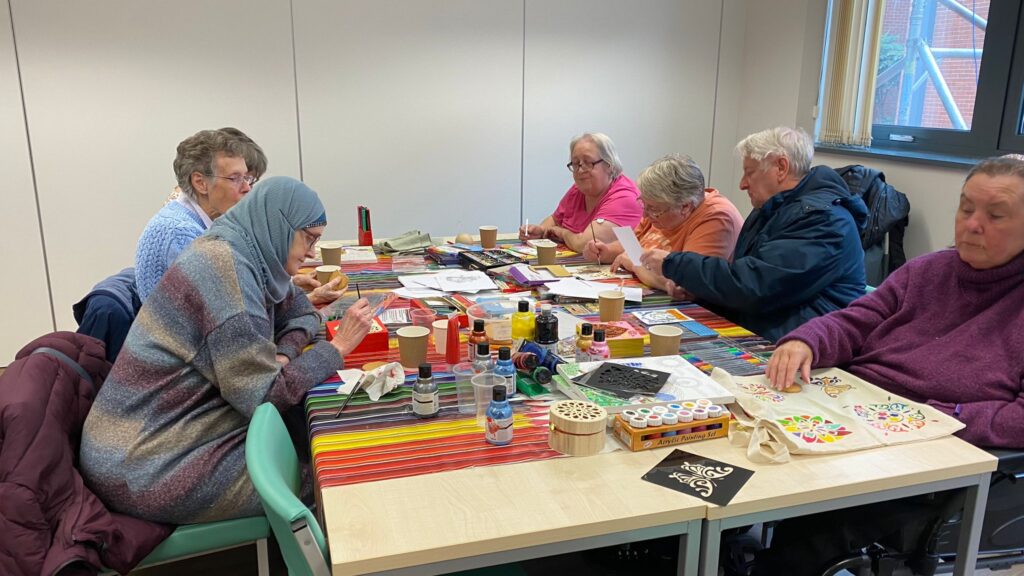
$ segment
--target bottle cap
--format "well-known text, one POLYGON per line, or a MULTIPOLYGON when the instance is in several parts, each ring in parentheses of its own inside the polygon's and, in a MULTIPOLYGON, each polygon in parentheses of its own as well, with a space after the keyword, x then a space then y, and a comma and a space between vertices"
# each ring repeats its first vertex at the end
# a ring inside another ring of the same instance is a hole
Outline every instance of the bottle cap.
POLYGON ((519 300, 518 305, 518 312, 530 312, 530 305, 529 301, 525 300, 519 300))
POLYGON ((588 336, 592 336, 593 332, 593 325, 589 323, 583 323, 581 327, 581 335, 588 336))
POLYGON ((432 367, 429 363, 419 364, 419 377, 424 379, 432 377, 432 367))
POLYGON ((552 381, 552 376, 551 371, 547 368, 542 366, 536 368, 532 374, 532 378, 538 383, 543 385, 548 383, 552 381))
POLYGON ((517 353, 515 361, 524 368, 528 370, 533 370, 540 364, 536 354, 531 352, 521 352, 517 353))
POLYGON ((474 323, 473 332, 483 332, 485 324, 483 319, 474 319, 474 323))
POLYGON ((509 347, 500 347, 498 356, 499 360, 511 360, 511 351, 509 347))
POLYGON ((604 342, 606 338, 605 337, 605 330, 601 329, 594 330, 593 338, 595 342, 604 342))
POLYGON ((550 313, 552 308, 551 304, 549 303, 543 303, 541 307, 542 313, 550 313))
POLYGON ((500 384, 493 386, 492 397, 495 402, 502 402, 506 401, 506 389, 505 385, 500 384))
POLYGON ((476 348, 476 352, 478 356, 484 356, 482 355, 490 356, 490 347, 489 343, 485 341, 486 342, 478 342, 476 348))

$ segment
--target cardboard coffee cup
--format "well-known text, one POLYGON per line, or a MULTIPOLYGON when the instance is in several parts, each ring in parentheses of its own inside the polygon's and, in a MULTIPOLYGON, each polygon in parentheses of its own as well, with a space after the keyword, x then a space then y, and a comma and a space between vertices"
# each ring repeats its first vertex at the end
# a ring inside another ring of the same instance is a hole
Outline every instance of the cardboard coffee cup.
POLYGON ((318 282, 322 285, 326 284, 336 275, 341 275, 341 269, 339 265, 325 265, 327 264, 316 267, 316 274, 318 282))
POLYGON ((479 229, 481 246, 486 249, 491 249, 496 247, 497 237, 497 226, 481 226, 479 229))
POLYGON ((344 249, 342 243, 338 242, 322 242, 320 245, 321 258, 324 265, 331 265, 340 266, 341 258, 344 253, 344 249))
POLYGON ((651 356, 666 356, 679 354, 682 330, 679 326, 671 325, 657 325, 649 328, 650 344, 651 356))
POLYGON ((556 262, 556 243, 549 241, 538 242, 533 243, 537 251, 538 261, 538 265, 554 265, 556 262))
POLYGON ((400 361, 404 368, 415 369, 426 360, 430 329, 422 326, 408 326, 398 329, 396 333, 398 338, 400 357, 400 361))
POLYGON ((617 321, 621 319, 624 309, 625 296, 624 292, 616 290, 606 290, 598 293, 599 299, 600 321, 604 322, 617 321))

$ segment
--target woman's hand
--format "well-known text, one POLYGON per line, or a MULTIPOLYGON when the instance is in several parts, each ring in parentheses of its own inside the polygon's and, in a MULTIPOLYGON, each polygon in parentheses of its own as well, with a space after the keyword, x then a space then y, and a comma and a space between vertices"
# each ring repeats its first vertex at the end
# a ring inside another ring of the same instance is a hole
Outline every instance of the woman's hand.
POLYGON ((599 263, 605 263, 612 262, 622 252, 616 249, 617 243, 608 244, 601 241, 589 240, 584 248, 583 255, 588 260, 593 260, 599 263))
POLYGON ((310 292, 322 286, 315 276, 315 270, 308 273, 299 273, 292 277, 292 282, 298 287, 307 292, 310 292))
POLYGON ((775 349, 770 359, 766 372, 771 386, 776 389, 782 390, 794 384, 794 376, 798 371, 805 382, 810 382, 810 371, 813 358, 813 352, 807 344, 798 340, 790 340, 775 349))
POLYGON ((649 250, 645 250, 641 257, 641 264, 646 268, 659 275, 662 275, 662 268, 664 260, 671 253, 667 251, 659 249, 653 249, 649 250))
POLYGON ((620 268, 628 272, 633 273, 636 271, 636 267, 627 254, 623 253, 615 257, 608 271, 613 274, 617 272, 620 268))
POLYGON ((519 240, 524 241, 531 239, 537 239, 546 237, 547 230, 543 227, 539 225, 525 225, 520 227, 519 232, 519 240))
POLYGON ((318 287, 307 295, 313 305, 318 306, 329 304, 344 295, 344 290, 337 290, 338 286, 342 279, 340 276, 321 286, 317 281, 318 287))
POLYGON ((363 339, 369 331, 372 321, 372 311, 366 298, 361 298, 348 308, 340 323, 339 329, 331 343, 338 351, 342 357, 346 357, 363 339))

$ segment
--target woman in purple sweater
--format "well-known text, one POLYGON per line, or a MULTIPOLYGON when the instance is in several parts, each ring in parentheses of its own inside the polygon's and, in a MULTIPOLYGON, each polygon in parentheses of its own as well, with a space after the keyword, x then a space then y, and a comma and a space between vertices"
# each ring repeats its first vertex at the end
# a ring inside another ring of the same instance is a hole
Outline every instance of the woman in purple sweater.
POLYGON ((1024 448, 1024 305, 1024 156, 1005 156, 980 162, 969 172, 961 194, 955 221, 955 249, 943 250, 914 259, 896 271, 873 293, 855 301, 847 308, 810 321, 782 338, 768 366, 768 377, 775 388, 784 388, 793 382, 796 371, 807 381, 811 367, 839 366, 872 383, 915 401, 925 402, 966 423, 959 437, 983 447, 1024 448))
MULTIPOLYGON (((811 368, 838 366, 892 392, 932 406, 966 423, 958 435, 973 444, 987 447, 1024 448, 1024 276, 1024 156, 1012 155, 981 161, 967 174, 955 219, 955 247, 916 258, 895 271, 876 291, 853 302, 849 307, 809 321, 780 340, 766 372, 773 386, 782 389, 792 384, 797 373, 807 382, 811 368)), ((887 543, 913 541, 947 497, 949 492, 784 520, 776 529, 771 548, 759 553, 753 574, 817 574, 833 559, 878 541, 887 543)))

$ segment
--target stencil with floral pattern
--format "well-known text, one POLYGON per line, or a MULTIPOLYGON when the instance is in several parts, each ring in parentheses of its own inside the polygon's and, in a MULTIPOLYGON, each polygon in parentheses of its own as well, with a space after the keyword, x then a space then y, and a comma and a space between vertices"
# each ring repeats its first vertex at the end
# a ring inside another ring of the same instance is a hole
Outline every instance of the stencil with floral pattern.
POLYGON ((842 425, 828 420, 821 416, 796 415, 776 420, 786 432, 791 434, 807 443, 831 443, 841 440, 853 432, 842 425))

